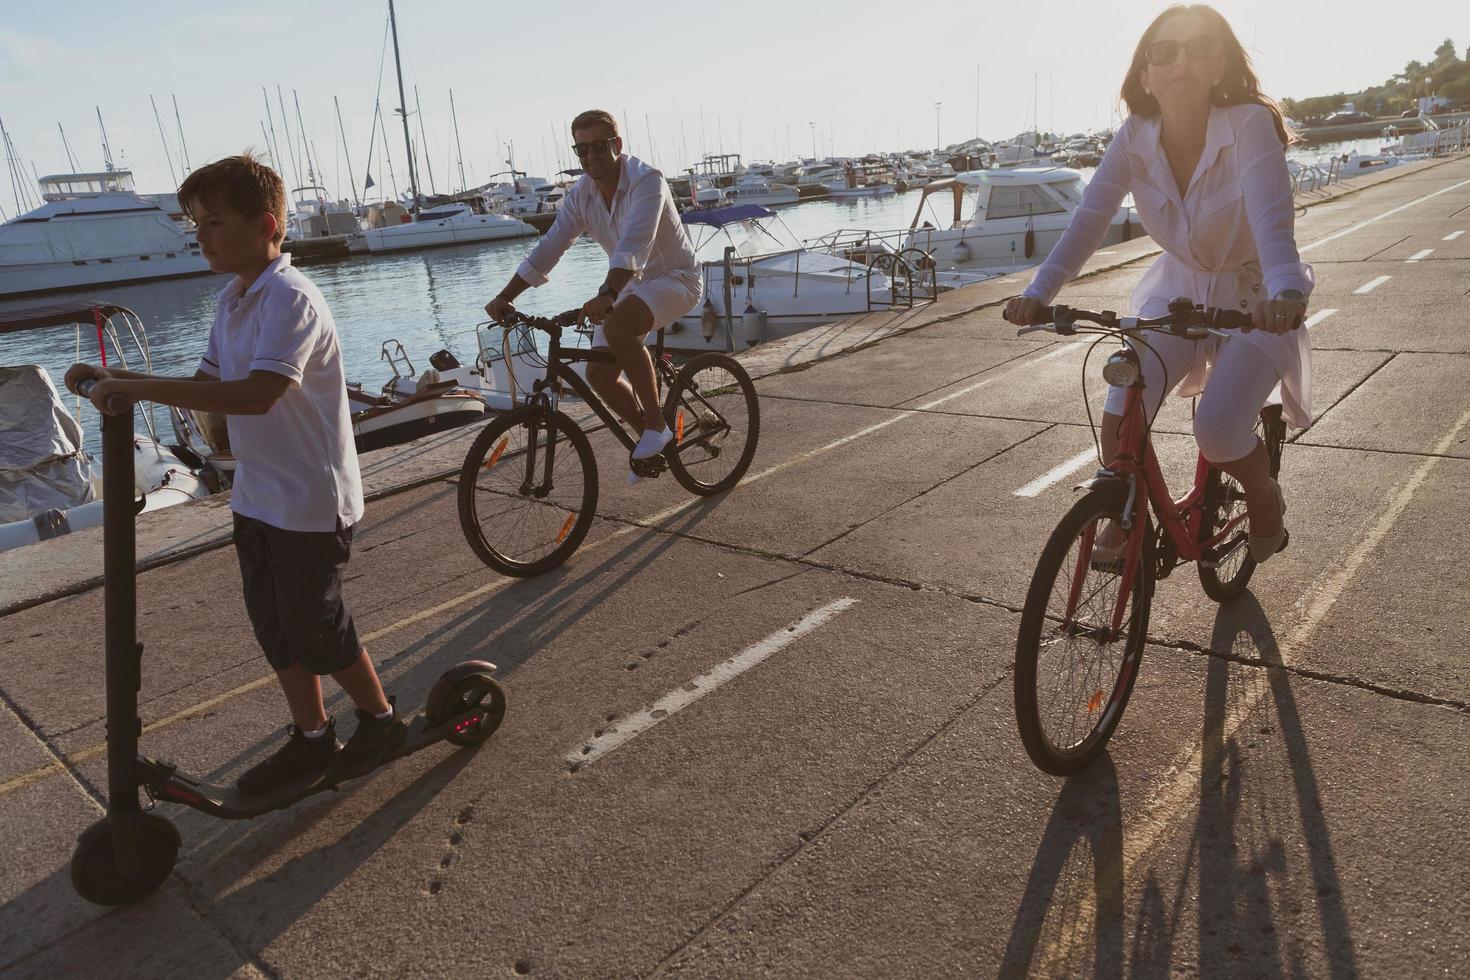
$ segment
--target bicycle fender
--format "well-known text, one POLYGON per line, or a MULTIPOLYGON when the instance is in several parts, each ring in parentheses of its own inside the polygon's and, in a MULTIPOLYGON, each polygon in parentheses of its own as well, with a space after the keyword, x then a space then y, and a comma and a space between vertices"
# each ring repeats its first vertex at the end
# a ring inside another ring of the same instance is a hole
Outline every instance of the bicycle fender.
POLYGON ((1126 488, 1128 484, 1127 476, 1113 473, 1111 471, 1100 469, 1089 479, 1073 486, 1073 490, 1092 490, 1114 485, 1126 488))

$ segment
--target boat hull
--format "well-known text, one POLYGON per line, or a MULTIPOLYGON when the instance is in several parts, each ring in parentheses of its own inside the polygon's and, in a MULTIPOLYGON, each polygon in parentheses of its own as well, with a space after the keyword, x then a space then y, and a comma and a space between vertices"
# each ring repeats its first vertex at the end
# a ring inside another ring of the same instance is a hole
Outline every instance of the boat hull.
POLYGON ((414 222, 365 231, 358 240, 366 251, 374 253, 400 251, 536 236, 539 232, 528 223, 503 215, 476 215, 467 220, 414 222))

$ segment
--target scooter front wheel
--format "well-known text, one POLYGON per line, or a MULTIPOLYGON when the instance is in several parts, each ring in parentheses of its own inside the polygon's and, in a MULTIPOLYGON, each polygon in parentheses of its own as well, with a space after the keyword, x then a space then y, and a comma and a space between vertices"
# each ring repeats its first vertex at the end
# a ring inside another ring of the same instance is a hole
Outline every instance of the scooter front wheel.
POLYGON ((467 661, 452 668, 438 679, 431 690, 426 705, 427 720, 432 726, 479 708, 473 715, 460 721, 446 737, 451 744, 466 747, 480 744, 498 729, 505 715, 506 699, 503 688, 493 677, 493 666, 483 661, 467 661))
POLYGON ((126 818, 138 821, 139 854, 135 869, 125 874, 119 870, 116 851, 114 818, 106 817, 96 822, 80 835, 70 866, 72 885, 83 898, 98 905, 115 906, 133 903, 149 895, 165 881, 175 865, 181 841, 178 831, 168 819, 154 813, 137 813, 126 818))

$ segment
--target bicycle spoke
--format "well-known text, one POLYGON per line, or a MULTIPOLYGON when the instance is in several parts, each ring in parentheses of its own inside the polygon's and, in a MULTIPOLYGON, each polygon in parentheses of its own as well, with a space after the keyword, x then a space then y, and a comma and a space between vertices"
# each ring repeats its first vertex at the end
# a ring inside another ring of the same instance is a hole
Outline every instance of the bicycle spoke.
MULTIPOLYGON (((1111 626, 1123 578, 1116 572, 1087 566, 1070 617, 1066 615, 1073 574, 1081 560, 1081 537, 1079 533, 1059 571, 1047 603, 1046 620, 1048 628, 1039 640, 1037 658, 1037 709, 1044 734, 1057 749, 1064 751, 1080 746, 1097 727, 1108 710, 1123 662, 1133 614, 1131 597, 1121 628, 1115 632, 1111 626)), ((1096 525, 1099 534, 1107 522, 1099 520, 1096 525)))

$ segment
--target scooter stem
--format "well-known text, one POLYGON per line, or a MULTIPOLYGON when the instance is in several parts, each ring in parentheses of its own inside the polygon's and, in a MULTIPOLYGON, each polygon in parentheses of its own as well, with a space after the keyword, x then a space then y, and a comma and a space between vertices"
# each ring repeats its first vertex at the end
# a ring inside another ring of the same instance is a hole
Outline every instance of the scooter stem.
POLYGON ((140 856, 138 825, 130 816, 140 812, 135 769, 140 723, 137 711, 141 653, 136 634, 136 606, 133 447, 133 409, 130 404, 122 414, 103 414, 104 592, 108 771, 108 813, 114 820, 114 840, 118 869, 124 876, 135 872, 140 856))

